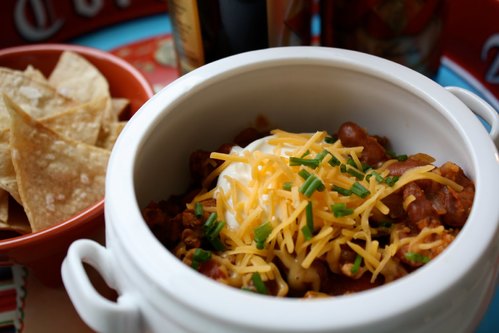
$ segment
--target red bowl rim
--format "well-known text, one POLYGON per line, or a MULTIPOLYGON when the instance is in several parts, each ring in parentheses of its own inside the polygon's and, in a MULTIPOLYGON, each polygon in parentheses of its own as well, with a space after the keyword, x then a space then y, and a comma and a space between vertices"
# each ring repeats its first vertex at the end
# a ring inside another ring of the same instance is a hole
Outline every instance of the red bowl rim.
POLYGON ((154 94, 154 92, 151 85, 138 70, 125 60, 118 57, 106 51, 90 47, 78 45, 50 43, 48 44, 38 44, 17 46, 1 49, 0 50, 0 57, 4 55, 17 53, 22 54, 30 52, 51 51, 72 51, 97 58, 104 59, 120 67, 124 68, 134 76, 151 98, 154 94))

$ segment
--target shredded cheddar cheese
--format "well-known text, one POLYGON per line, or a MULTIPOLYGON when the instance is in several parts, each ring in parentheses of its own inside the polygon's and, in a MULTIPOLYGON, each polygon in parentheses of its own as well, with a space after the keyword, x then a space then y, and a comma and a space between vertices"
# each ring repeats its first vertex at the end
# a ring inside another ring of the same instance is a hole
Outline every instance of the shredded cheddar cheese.
MULTIPOLYGON (((194 203, 211 198, 216 199, 218 217, 227 220, 227 224, 220 234, 227 249, 219 259, 230 271, 243 276, 228 283, 246 283, 253 272, 258 272, 264 281, 275 281, 278 296, 287 295, 289 281, 295 277, 294 284, 310 283, 317 291, 321 283, 319 275, 312 267, 316 258, 323 258, 333 272, 341 271, 340 247, 347 246, 362 258, 362 268, 356 277, 367 271, 372 273, 372 283, 381 274, 387 274, 386 279, 390 281, 394 257, 399 248, 406 246, 415 251, 427 251, 442 245, 441 239, 432 239, 431 235, 442 234, 443 227, 425 228, 418 236, 402 237, 405 231, 396 228, 391 231, 389 244, 383 247, 371 236, 377 232, 370 224, 369 219, 374 212, 388 217, 390 209, 382 200, 409 183, 421 179, 429 179, 449 187, 456 191, 462 191, 462 186, 432 171, 435 167, 431 164, 408 169, 393 185, 379 180, 388 177, 388 168, 395 160, 388 161, 375 170, 364 170, 359 157, 364 147, 343 147, 340 141, 328 144, 324 139, 328 133, 297 134, 275 129, 266 142, 270 149, 233 151, 229 154, 212 153, 210 158, 224 161, 205 179, 204 184, 209 184, 219 176, 219 186, 212 190, 203 192, 188 206, 193 207, 194 203), (272 228, 261 247, 257 249, 254 234, 255 228, 268 221, 272 228), (335 186, 350 191, 355 184, 366 190, 365 195, 346 195, 334 190, 335 186), (309 177, 315 177, 319 185, 308 196, 305 187, 309 177), (276 256, 288 272, 287 282, 273 261, 276 256), (311 202, 313 207, 312 215, 307 216, 306 207, 311 202), (231 175, 224 173, 232 167, 238 169, 231 175), (292 157, 302 162, 295 165, 289 162, 292 157), (303 228, 311 233, 308 237, 303 228)), ((416 198, 410 194, 402 203, 405 210, 416 198)))

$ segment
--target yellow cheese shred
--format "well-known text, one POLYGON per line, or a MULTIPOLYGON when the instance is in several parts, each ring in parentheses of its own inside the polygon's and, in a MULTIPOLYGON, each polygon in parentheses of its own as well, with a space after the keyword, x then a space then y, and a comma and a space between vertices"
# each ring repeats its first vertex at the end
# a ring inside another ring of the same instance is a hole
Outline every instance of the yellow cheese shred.
MULTIPOLYGON (((251 274, 258 272, 264 281, 274 280, 278 296, 284 296, 288 293, 290 281, 285 280, 273 260, 278 257, 280 262, 294 277, 301 275, 301 279, 308 281, 317 289, 320 284, 319 274, 315 270, 313 263, 320 258, 325 261, 334 273, 341 273, 341 247, 347 246, 363 259, 362 273, 370 270, 372 283, 380 274, 384 274, 394 265, 394 257, 398 250, 405 246, 412 250, 428 250, 442 245, 442 241, 438 239, 428 241, 431 235, 443 233, 443 227, 423 229, 418 235, 409 237, 406 230, 392 229, 389 244, 383 247, 372 237, 377 231, 370 226, 369 219, 374 212, 388 216, 391 210, 382 200, 408 183, 421 179, 430 179, 458 191, 463 189, 461 185, 436 173, 433 165, 420 166, 407 170, 392 187, 373 176, 360 180, 350 173, 341 171, 339 166, 331 162, 336 161, 344 165, 350 159, 362 174, 362 165, 359 156, 364 147, 344 147, 339 140, 333 143, 325 143, 327 132, 305 133, 291 133, 281 130, 274 130, 268 144, 275 146, 274 152, 248 151, 227 154, 214 152, 209 156, 213 159, 223 161, 204 181, 205 185, 212 183, 232 163, 243 163, 250 172, 251 180, 246 182, 235 178, 226 178, 230 188, 226 194, 220 187, 202 192, 188 205, 192 208, 196 202, 213 198, 217 199, 216 211, 220 220, 230 212, 236 221, 237 226, 227 226, 221 230, 221 237, 228 249, 218 259, 231 273, 228 283, 243 285, 251 283, 251 274), (345 195, 333 190, 334 185, 348 190, 357 182, 368 190, 369 194, 362 198, 354 194, 345 195), (254 229, 268 221, 271 227, 262 248, 257 248, 254 229), (304 187, 307 182, 307 174, 320 180, 322 188, 318 188, 309 196, 305 195, 304 187), (312 160, 321 154, 323 159, 318 165, 290 165, 289 158, 293 157, 312 160), (350 213, 336 216, 334 206, 341 204, 350 213), (308 221, 306 208, 310 203, 313 208, 312 217, 314 221, 308 221), (310 222, 314 224, 309 236, 303 230, 309 227, 310 222)), ((388 176, 388 167, 397 160, 391 160, 384 163, 374 171, 383 178, 388 176)), ((410 194, 402 203, 405 210, 416 198, 410 194)))

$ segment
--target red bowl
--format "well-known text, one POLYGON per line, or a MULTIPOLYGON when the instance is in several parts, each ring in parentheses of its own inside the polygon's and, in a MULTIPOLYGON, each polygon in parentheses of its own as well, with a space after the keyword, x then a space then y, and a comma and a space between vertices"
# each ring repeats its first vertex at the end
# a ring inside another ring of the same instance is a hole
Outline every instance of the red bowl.
MULTIPOLYGON (((56 286, 61 285, 60 266, 69 246, 75 239, 88 238, 98 239, 103 237, 104 232, 104 199, 60 224, 29 234, 11 237, 7 234, 0 235, 0 266, 6 266, 14 264, 20 264, 28 267, 41 282, 49 286, 56 286)), ((8 48, 0 50, 0 66, 23 70, 30 64, 47 76, 51 73, 63 51, 73 51, 83 56, 97 68, 108 80, 112 97, 122 97, 130 100, 130 106, 127 110, 124 119, 130 118, 154 93, 150 84, 139 71, 125 61, 109 53, 88 47, 60 44, 38 44, 8 48)))

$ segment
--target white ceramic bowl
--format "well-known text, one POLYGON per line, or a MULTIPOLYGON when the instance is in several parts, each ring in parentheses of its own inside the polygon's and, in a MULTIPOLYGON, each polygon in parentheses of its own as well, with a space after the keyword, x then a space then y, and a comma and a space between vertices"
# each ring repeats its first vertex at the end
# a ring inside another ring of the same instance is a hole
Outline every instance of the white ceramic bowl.
POLYGON ((496 195, 499 183, 499 157, 493 141, 498 139, 498 120, 496 111, 475 96, 458 88, 445 89, 420 74, 394 63, 368 55, 344 50, 309 47, 290 47, 263 50, 237 55, 209 64, 178 79, 152 98, 130 121, 115 146, 109 165, 105 200, 106 248, 84 239, 72 244, 62 268, 64 283, 76 308, 84 320, 95 330, 110 332, 458 332, 473 330, 488 303, 496 285, 499 250, 499 209, 496 195), (141 210, 149 201, 162 199, 185 190, 188 183, 188 157, 196 148, 213 149, 252 123, 262 113, 276 127, 292 131, 336 130, 343 121, 353 120, 373 133, 386 135, 394 145, 395 151, 410 153, 425 152, 437 157, 438 165, 450 159, 460 165, 476 184, 475 202, 466 225, 447 250, 423 268, 390 284, 353 295, 316 300, 282 299, 242 292, 210 280, 179 261, 156 240, 141 217, 141 210), (82 262, 91 263, 120 295, 116 302, 106 300, 94 290, 84 272, 82 262), (492 133, 488 133, 467 105, 492 123, 492 133))

